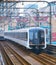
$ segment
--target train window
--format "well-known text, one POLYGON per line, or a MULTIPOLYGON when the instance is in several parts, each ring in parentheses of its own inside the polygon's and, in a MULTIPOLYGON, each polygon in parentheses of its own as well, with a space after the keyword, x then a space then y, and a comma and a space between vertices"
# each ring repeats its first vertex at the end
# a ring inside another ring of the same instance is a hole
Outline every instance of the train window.
POLYGON ((23 38, 26 42, 27 38, 28 37, 27 32, 24 32, 23 36, 24 34, 23 38))
POLYGON ((32 40, 33 40, 33 32, 31 30, 29 33, 29 39, 32 40))
POLYGON ((45 37, 44 36, 44 31, 41 31, 41 38, 45 37))
POLYGON ((18 39, 19 37, 19 36, 18 32, 15 32, 15 38, 18 39))
POLYGON ((28 36, 28 35, 26 32, 26 40, 28 36))
POLYGON ((35 33, 35 39, 39 38, 38 37, 38 35, 36 31, 35 33))
POLYGON ((26 32, 7 32, 9 33, 5 33, 5 35, 10 37, 22 40, 27 41, 28 37, 28 33, 26 32))
POLYGON ((39 35, 38 33, 39 37, 39 41, 40 43, 44 43, 44 31, 43 30, 39 30, 39 35))
POLYGON ((27 33, 28 32, 18 32, 16 38, 19 39, 26 41, 28 36, 27 33))

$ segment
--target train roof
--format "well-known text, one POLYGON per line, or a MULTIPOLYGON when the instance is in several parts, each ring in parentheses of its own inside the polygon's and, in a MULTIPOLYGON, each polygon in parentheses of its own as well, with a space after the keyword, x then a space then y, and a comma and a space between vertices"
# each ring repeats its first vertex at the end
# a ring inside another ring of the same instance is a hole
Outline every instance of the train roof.
POLYGON ((44 28, 38 27, 31 27, 27 28, 23 28, 15 30, 9 30, 4 32, 18 32, 16 31, 21 32, 26 32, 30 30, 31 29, 39 29, 40 31, 40 29, 44 30, 44 28))

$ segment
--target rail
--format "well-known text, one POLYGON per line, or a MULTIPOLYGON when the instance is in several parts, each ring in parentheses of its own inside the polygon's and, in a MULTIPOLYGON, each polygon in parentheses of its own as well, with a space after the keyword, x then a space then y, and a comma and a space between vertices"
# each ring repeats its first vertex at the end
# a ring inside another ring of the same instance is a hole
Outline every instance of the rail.
POLYGON ((18 64, 21 65, 19 64, 24 65, 38 65, 36 64, 41 65, 43 65, 34 59, 30 57, 26 54, 21 51, 16 49, 13 45, 11 45, 6 42, 3 43, 1 43, 1 44, 5 51, 10 60, 12 65, 15 65, 13 64, 18 65, 18 64), (18 61, 18 62, 17 63, 17 61, 18 61))
MULTIPOLYGON (((50 56, 49 54, 43 53, 37 55, 37 54, 34 53, 29 51, 31 51, 24 48, 24 49, 19 46, 13 44, 10 42, 5 41, 5 42, 0 42, 2 47, 2 46, 9 58, 10 58, 10 61, 13 63, 13 65, 15 64, 15 65, 18 65, 19 64, 19 65, 56 65, 56 58, 52 56, 50 56), (9 53, 9 54, 8 54, 9 53), (15 63, 16 63, 16 64, 15 63)), ((4 53, 5 56, 5 53, 4 53)))

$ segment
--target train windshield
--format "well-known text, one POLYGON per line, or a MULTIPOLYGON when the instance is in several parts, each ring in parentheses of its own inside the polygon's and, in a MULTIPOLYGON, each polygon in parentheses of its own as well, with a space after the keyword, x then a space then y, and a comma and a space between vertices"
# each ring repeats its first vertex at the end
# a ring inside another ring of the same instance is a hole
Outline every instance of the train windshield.
POLYGON ((32 30, 30 30, 29 33, 29 40, 30 44, 44 44, 45 40, 44 34, 44 30, 34 29, 32 30))
POLYGON ((30 44, 38 44, 39 43, 38 34, 38 30, 37 29, 33 29, 29 31, 29 40, 30 44))

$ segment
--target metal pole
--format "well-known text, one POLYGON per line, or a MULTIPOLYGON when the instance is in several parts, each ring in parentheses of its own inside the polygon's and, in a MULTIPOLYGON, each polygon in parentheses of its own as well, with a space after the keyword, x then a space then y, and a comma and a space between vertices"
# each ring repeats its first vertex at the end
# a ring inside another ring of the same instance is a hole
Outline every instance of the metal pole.
POLYGON ((52 37, 51 38, 52 30, 52 25, 51 20, 52 16, 51 11, 51 3, 49 3, 50 9, 50 43, 51 45, 51 41, 52 37))

